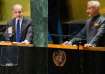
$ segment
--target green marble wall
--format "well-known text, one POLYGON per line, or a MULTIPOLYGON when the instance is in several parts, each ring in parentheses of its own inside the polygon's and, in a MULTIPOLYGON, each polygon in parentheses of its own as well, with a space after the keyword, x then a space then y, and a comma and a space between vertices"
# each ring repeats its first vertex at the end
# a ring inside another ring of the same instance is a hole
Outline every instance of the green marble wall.
MULTIPOLYGON (((31 2, 30 6, 31 4, 31 14, 32 22, 33 28, 32 26, 33 32, 33 42, 36 47, 47 47, 48 41, 48 0, 30 0, 31 2)), ((33 68, 33 74, 47 74, 48 72, 47 66, 48 68, 47 63, 48 65, 47 60, 47 56, 48 52, 47 48, 43 49, 39 48, 39 49, 37 48, 35 49, 33 50, 35 50, 34 55, 35 53, 35 56, 33 60, 34 61, 33 68)))
POLYGON ((48 33, 48 0, 31 0, 31 15, 33 22, 33 32, 34 38, 33 36, 34 45, 38 47, 46 47, 47 45, 48 37, 47 39, 48 35, 47 37, 48 33))

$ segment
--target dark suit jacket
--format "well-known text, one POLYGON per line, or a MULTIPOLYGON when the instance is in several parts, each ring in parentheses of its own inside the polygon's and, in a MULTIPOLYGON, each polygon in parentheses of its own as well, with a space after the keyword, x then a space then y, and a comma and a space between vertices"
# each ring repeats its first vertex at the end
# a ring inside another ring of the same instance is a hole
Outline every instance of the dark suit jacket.
MULTIPOLYGON (((31 42, 32 42, 32 23, 31 19, 30 19, 23 17, 23 18, 21 26, 21 34, 22 32, 21 37, 21 41, 27 40, 31 42)), ((16 41, 16 35, 15 22, 16 19, 14 18, 15 19, 11 19, 7 24, 7 29, 6 30, 4 35, 6 40, 15 41, 16 41), (7 30, 10 26, 11 27, 13 28, 12 32, 12 36, 10 37, 8 33, 8 30, 7 30)))
POLYGON ((102 16, 98 15, 94 17, 93 17, 88 20, 87 21, 85 27, 75 36, 81 38, 82 39, 86 39, 87 41, 87 43, 95 45, 94 44, 97 46, 105 46, 105 18, 102 16))

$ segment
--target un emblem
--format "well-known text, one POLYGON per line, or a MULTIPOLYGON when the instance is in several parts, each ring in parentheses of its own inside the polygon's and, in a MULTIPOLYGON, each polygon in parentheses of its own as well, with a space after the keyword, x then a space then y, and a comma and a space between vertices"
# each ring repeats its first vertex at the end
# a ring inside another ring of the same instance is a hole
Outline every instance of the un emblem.
POLYGON ((66 61, 66 53, 65 52, 61 50, 56 50, 58 51, 54 51, 52 56, 53 60, 53 61, 56 66, 63 67, 66 61))

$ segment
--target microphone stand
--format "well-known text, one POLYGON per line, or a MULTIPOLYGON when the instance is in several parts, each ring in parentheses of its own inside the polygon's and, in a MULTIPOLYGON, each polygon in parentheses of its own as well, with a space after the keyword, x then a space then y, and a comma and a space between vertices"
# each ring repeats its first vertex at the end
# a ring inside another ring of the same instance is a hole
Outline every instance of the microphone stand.
POLYGON ((78 60, 77 66, 78 64, 77 68, 78 66, 78 73, 76 74, 84 74, 83 71, 84 73, 83 68, 83 64, 81 64, 81 60, 83 60, 83 58, 81 58, 81 54, 83 53, 80 53, 80 45, 84 46, 84 43, 81 39, 80 41, 76 41, 77 49, 77 62, 78 60))

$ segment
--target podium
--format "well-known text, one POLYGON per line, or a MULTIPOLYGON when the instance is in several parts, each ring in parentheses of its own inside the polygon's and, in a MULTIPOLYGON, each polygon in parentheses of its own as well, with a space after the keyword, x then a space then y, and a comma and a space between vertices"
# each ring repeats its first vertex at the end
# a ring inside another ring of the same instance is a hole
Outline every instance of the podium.
POLYGON ((33 51, 31 50, 34 49, 34 48, 32 44, 28 44, 13 42, 5 41, 1 41, 0 44, 0 74, 33 74, 31 73, 32 71, 32 66, 33 62, 32 64, 32 58, 33 58, 31 54, 32 54, 33 51))
POLYGON ((105 71, 104 72, 105 66, 105 47, 85 47, 82 45, 76 46, 78 45, 70 45, 54 44, 48 44, 48 49, 49 47, 48 54, 48 61, 49 59, 48 66, 48 70, 49 74, 103 74, 105 71))
MULTIPOLYGON (((48 72, 48 57, 47 59, 48 55, 48 48, 46 47, 36 47, 31 44, 25 44, 13 42, 3 41, 1 42, 0 43, 0 51, 3 50, 4 53, 6 49, 6 52, 8 49, 8 51, 11 50, 11 51, 14 50, 18 50, 18 52, 16 51, 12 51, 18 53, 16 54, 12 54, 12 55, 16 56, 15 59, 15 64, 18 64, 14 66, 0 66, 0 74, 38 74, 36 73, 41 74, 47 74, 48 72), (2 47, 3 49, 1 49, 2 47), (11 49, 12 48, 14 49, 11 49)), ((12 52, 7 52, 9 53, 5 52, 9 55, 10 55, 9 57, 8 55, 7 58, 8 58, 14 63, 14 57, 10 57, 12 56, 11 55, 10 53, 12 52), (12 60, 11 58, 12 58, 13 58, 12 60)), ((6 56, 3 52, 4 55, 2 56, 6 56)))
POLYGON ((19 54, 19 50, 18 46, 19 46, 22 47, 20 46, 24 47, 25 46, 30 47, 34 46, 32 44, 28 44, 15 42, 5 41, 1 41, 0 44, 0 66, 14 66, 18 65, 19 54))

